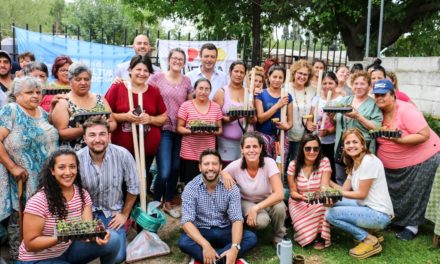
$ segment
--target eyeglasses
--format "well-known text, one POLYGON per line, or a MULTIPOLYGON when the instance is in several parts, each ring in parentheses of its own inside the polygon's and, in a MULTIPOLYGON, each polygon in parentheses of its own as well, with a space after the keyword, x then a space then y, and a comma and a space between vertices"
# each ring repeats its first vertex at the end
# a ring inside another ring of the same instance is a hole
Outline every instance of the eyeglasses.
POLYGON ((298 74, 298 75, 306 77, 309 76, 309 73, 297 72, 295 73, 298 74))
POLYGON ((305 152, 311 152, 313 149, 313 152, 318 152, 320 148, 318 147, 313 147, 308 146, 304 147, 305 152))
POLYGON ((171 57, 170 59, 175 61, 182 62, 185 60, 182 58, 175 57, 171 57))

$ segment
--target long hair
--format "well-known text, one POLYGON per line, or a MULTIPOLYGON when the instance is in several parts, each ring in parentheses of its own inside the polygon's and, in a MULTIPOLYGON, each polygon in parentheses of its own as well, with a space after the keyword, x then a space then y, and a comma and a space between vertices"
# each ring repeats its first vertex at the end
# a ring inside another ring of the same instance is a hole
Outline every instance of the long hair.
POLYGON ((52 215, 56 216, 60 219, 66 219, 68 212, 66 206, 67 202, 62 193, 60 186, 51 172, 54 168, 57 157, 64 155, 71 155, 75 157, 78 171, 77 172, 74 184, 78 187, 80 195, 82 207, 83 210, 85 203, 85 199, 84 190, 82 184, 79 166, 79 160, 74 150, 70 148, 66 147, 60 147, 59 149, 51 153, 39 175, 40 177, 39 190, 41 190, 45 193, 48 203, 49 211, 52 215))
POLYGON ((353 170, 355 166, 355 162, 353 158, 346 153, 345 148, 345 141, 348 136, 352 134, 356 136, 359 140, 363 147, 363 149, 359 156, 361 162, 363 158, 366 154, 370 154, 370 152, 366 143, 366 141, 361 131, 357 128, 349 128, 344 132, 342 137, 341 139, 344 144, 343 157, 344 164, 346 165, 345 170, 347 175, 351 175, 353 170))
MULTIPOLYGON (((265 165, 264 158, 267 156, 266 151, 265 143, 260 133, 255 131, 251 131, 253 132, 249 132, 245 133, 241 139, 240 144, 241 148, 245 147, 244 146, 245 140, 248 138, 253 138, 257 139, 259 146, 263 147, 259 157, 259 168, 263 167, 265 165)), ((247 168, 247 163, 244 157, 242 157, 241 169, 243 170, 247 168)))
POLYGON ((301 59, 291 65, 290 69, 291 73, 291 81, 295 82, 295 75, 298 70, 302 68, 307 68, 309 74, 307 78, 307 80, 304 86, 307 87, 310 85, 310 82, 312 78, 313 69, 309 62, 307 60, 301 59))
POLYGON ((314 162, 313 167, 313 171, 317 171, 319 169, 320 163, 321 161, 324 157, 323 153, 321 149, 321 142, 318 136, 310 133, 306 133, 302 138, 299 144, 298 152, 297 157, 295 161, 294 179, 296 180, 301 169, 305 165, 305 161, 304 146, 309 142, 313 141, 317 141, 318 142, 319 150, 318 156, 314 162))

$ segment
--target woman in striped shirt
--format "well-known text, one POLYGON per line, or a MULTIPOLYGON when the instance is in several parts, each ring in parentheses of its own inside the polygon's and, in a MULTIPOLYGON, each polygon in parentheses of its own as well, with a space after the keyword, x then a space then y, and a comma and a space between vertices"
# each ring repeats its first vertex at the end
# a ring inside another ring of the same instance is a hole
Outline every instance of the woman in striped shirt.
POLYGON ((312 204, 308 203, 308 199, 307 192, 315 192, 330 185, 331 169, 330 162, 323 154, 320 141, 318 136, 311 134, 305 134, 300 142, 296 160, 290 162, 288 169, 288 180, 290 192, 289 207, 289 211, 294 229, 295 236, 295 240, 303 247, 315 241, 314 249, 323 249, 331 245, 330 238, 330 226, 325 217, 326 209, 323 204, 312 204))
POLYGON ((87 263, 100 256, 102 263, 113 264, 120 247, 116 233, 108 234, 102 239, 96 237, 95 242, 76 241, 60 242, 54 234, 57 221, 64 220, 69 222, 79 219, 86 221, 92 221, 92 201, 86 190, 82 188, 82 184, 78 169, 79 161, 74 151, 66 148, 60 148, 51 155, 41 173, 41 179, 39 191, 27 202, 23 222, 23 239, 19 251, 19 263, 87 263))
POLYGON ((217 103, 210 101, 209 96, 212 89, 209 79, 201 78, 195 82, 194 88, 195 98, 191 100, 184 102, 179 109, 177 117, 177 132, 182 135, 182 141, 180 153, 181 160, 182 176, 184 182, 187 183, 200 173, 199 170, 199 157, 202 151, 209 148, 214 150, 216 146, 216 136, 222 134, 222 112, 220 107, 217 103), (215 125, 219 130, 213 131, 191 130, 191 127, 205 125, 215 125))

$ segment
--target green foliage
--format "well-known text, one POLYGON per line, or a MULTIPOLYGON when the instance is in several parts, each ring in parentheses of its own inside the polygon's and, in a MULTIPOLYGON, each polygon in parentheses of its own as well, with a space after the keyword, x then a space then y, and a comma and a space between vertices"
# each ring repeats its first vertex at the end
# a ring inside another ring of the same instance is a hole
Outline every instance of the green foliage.
POLYGON ((36 30, 38 25, 42 25, 43 28, 48 30, 51 29, 52 25, 55 21, 53 16, 49 7, 52 6, 55 0, 35 0, 31 1, 27 0, 2 0, 1 3, 0 14, 1 36, 3 37, 12 35, 12 31, 10 27, 13 22, 15 25, 24 28, 27 23, 36 30))
POLYGON ((105 43, 113 43, 114 41, 119 44, 124 43, 125 37, 125 29, 127 29, 127 44, 131 44, 131 42, 134 37, 136 29, 136 22, 124 13, 125 10, 123 5, 119 1, 101 0, 77 0, 66 8, 65 14, 62 21, 63 25, 67 25, 68 34, 76 35, 79 27, 80 31, 80 35, 86 40, 98 41, 105 43))
POLYGON ((418 56, 440 56, 440 45, 437 43, 440 43, 440 12, 439 12, 430 17, 427 17, 417 23, 412 31, 407 35, 403 35, 392 45, 385 51, 385 56, 401 56, 405 57, 418 56))
POLYGON ((425 118, 428 124, 433 131, 438 135, 440 135, 440 119, 435 117, 430 114, 426 113, 424 113, 425 118))

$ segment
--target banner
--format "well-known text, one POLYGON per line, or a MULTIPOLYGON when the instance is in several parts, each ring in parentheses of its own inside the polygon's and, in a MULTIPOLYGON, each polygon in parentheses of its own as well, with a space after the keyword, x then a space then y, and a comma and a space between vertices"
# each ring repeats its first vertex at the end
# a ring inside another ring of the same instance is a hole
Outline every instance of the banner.
POLYGON ((20 53, 27 51, 34 53, 37 60, 45 63, 48 66, 50 74, 52 65, 56 57, 60 55, 67 55, 71 57, 74 62, 81 61, 90 68, 92 72, 92 80, 91 91, 100 94, 105 94, 112 82, 113 78, 113 70, 117 64, 130 60, 134 53, 131 47, 122 47, 96 43, 73 39, 64 36, 56 36, 29 31, 19 28, 15 28, 18 51, 20 53))
POLYGON ((238 40, 222 41, 190 41, 168 40, 158 40, 158 54, 162 72, 168 70, 168 56, 171 49, 179 47, 179 48, 183 49, 186 54, 187 61, 186 62, 185 73, 191 70, 200 66, 200 54, 199 54, 201 46, 206 43, 213 43, 217 48, 218 52, 218 56, 217 60, 216 67, 226 73, 228 73, 230 64, 238 59, 237 52, 238 40))

